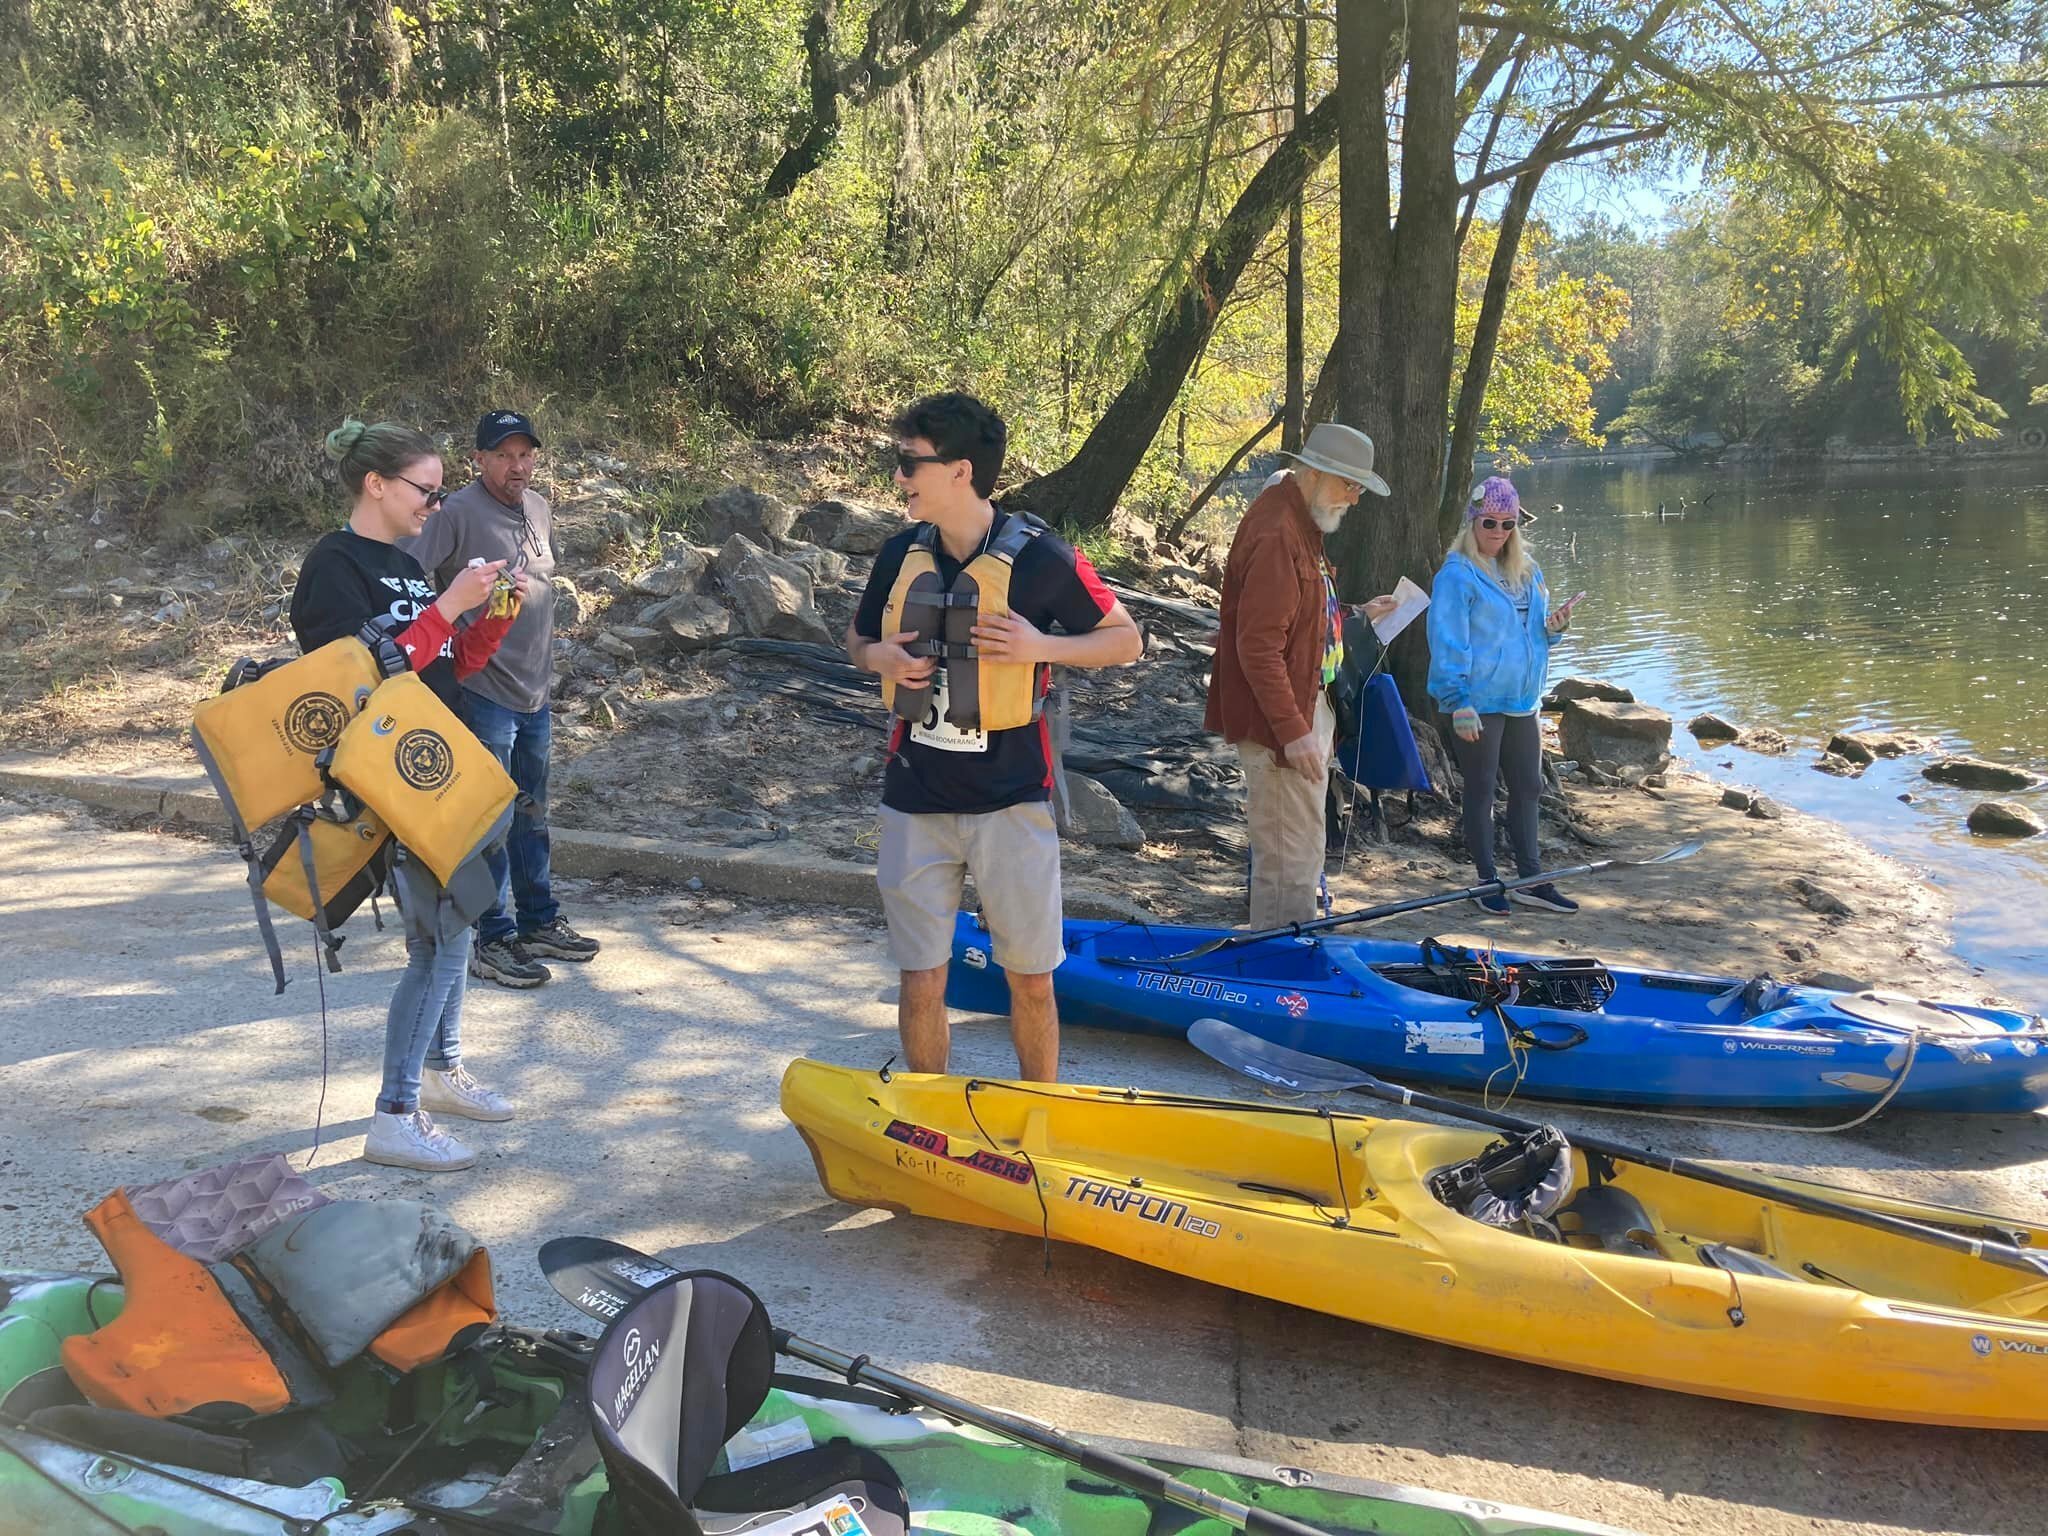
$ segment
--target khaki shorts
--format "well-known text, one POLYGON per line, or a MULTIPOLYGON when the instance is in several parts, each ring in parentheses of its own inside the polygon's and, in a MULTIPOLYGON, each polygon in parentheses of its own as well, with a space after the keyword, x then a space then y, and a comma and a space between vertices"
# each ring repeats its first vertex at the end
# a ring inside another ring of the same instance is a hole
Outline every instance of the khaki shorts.
POLYGON ((877 875, 888 925, 891 957, 901 971, 936 970, 949 961, 965 873, 973 873, 996 964, 1007 972, 1029 975, 1053 972, 1064 960, 1058 835, 1049 802, 1030 802, 983 814, 909 814, 882 807, 877 875))

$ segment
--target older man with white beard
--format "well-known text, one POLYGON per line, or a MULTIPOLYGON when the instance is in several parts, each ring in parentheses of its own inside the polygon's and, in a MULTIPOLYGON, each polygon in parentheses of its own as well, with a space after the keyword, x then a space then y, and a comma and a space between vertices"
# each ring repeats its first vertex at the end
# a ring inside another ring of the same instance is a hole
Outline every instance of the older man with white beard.
MULTIPOLYGON (((1251 862, 1249 923, 1257 930, 1316 918, 1325 847, 1325 808, 1335 722, 1325 691, 1342 659, 1342 628, 1333 570, 1324 552, 1324 536, 1334 531, 1365 489, 1386 497, 1390 487, 1373 471, 1374 447, 1366 433, 1330 422, 1314 427, 1290 471, 1274 476, 1246 511, 1228 557, 1205 725, 1237 746, 1246 779, 1251 862)), ((1367 615, 1377 618, 1395 605, 1390 596, 1366 604, 1367 615)))

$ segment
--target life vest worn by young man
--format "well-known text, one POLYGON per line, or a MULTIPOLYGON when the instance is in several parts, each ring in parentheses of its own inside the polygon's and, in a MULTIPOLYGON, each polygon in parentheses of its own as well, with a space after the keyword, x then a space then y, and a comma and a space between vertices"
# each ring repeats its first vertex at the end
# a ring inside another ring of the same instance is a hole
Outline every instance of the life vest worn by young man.
MULTIPOLYGON (((912 631, 919 637, 904 648, 913 656, 936 658, 945 675, 946 722, 963 730, 1001 731, 1033 723, 1042 711, 1049 670, 1044 664, 983 659, 971 639, 978 616, 1010 613, 1009 594, 1016 559, 1032 540, 1050 530, 1030 513, 1011 513, 984 549, 959 570, 949 587, 940 578, 936 556, 939 533, 935 524, 922 524, 905 556, 884 610, 883 636, 912 631)), ((923 684, 897 684, 882 678, 883 701, 896 715, 915 724, 932 713, 938 673, 923 684)))

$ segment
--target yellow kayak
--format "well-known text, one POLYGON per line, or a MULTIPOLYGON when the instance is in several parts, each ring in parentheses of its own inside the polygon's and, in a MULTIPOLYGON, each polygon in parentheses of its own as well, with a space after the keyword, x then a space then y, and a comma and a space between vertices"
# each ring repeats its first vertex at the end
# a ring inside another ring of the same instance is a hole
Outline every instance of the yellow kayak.
MULTIPOLYGON (((1980 1428, 2048 1429, 2048 1283, 1974 1257, 1571 1148, 1569 1198, 1549 1216, 1498 1227, 1459 1213, 1431 1192, 1431 1177, 1471 1161, 1496 1140, 1490 1134, 1273 1104, 1103 1088, 866 1071, 798 1059, 782 1080, 781 1107, 808 1143, 825 1190, 842 1201, 1084 1244, 1239 1291, 1476 1350, 1628 1382, 1806 1411, 1980 1428)), ((1784 1188, 1964 1233, 2048 1251, 2048 1228, 1818 1185, 1779 1180, 1784 1188)))

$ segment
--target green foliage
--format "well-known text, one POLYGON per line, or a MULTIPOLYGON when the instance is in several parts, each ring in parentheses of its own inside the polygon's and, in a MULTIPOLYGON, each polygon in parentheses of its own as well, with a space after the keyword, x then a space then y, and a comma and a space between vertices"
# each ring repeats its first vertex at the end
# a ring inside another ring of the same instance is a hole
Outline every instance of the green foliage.
MULTIPOLYGON (((345 410, 394 415, 446 430, 491 398, 518 397, 704 459, 732 432, 791 434, 843 417, 868 422, 910 393, 957 385, 983 393, 1013 424, 1013 480, 1068 460, 1126 381, 1219 222, 1291 123, 1293 26, 1284 13, 1231 0, 1030 0, 987 8, 974 29, 845 109, 832 148, 786 199, 760 195, 810 102, 804 41, 812 0, 584 0, 567 7, 528 0, 25 0, 30 42, 0 117, 0 453, 40 456, 163 502, 229 473, 264 507, 299 515, 319 504, 317 435, 345 410)), ((1528 37, 1528 68, 1502 112, 1495 167, 1529 154, 1555 115, 1611 66, 1616 83, 1586 133, 1651 125, 1610 167, 1679 143, 1706 162, 1717 196, 1665 243, 1589 229, 1551 244, 1533 229, 1516 266, 1479 437, 1496 454, 1551 436, 1591 442, 1627 401, 1626 426, 1811 440, 1878 411, 1959 434, 1989 430, 2041 380, 2040 297, 2048 288, 2043 103, 2017 96, 1891 101, 1897 88, 1975 79, 2007 67, 2026 17, 2000 0, 1938 8, 1881 0, 1849 40, 1835 11, 1740 3, 1741 45, 1725 9, 1540 2, 1510 9, 1528 37), (1660 29, 1624 68, 1613 40, 1647 18, 1660 29)), ((1126 495, 1141 509, 1173 513, 1271 414, 1284 382, 1284 252, 1276 230, 1239 282, 1126 495)), ((1341 235, 1334 159, 1306 192, 1309 373, 1334 342, 1341 235)), ((838 64, 851 70, 875 16, 906 47, 940 12, 877 0, 831 8, 838 64)), ((1469 346, 1499 202, 1485 195, 1460 260, 1459 356, 1469 346)), ((1309 97, 1334 87, 1327 17, 1311 26, 1309 97)), ((1470 67, 1493 36, 1474 13, 1461 42, 1470 67)), ((1470 169, 1486 111, 1478 100, 1458 142, 1470 169)))

